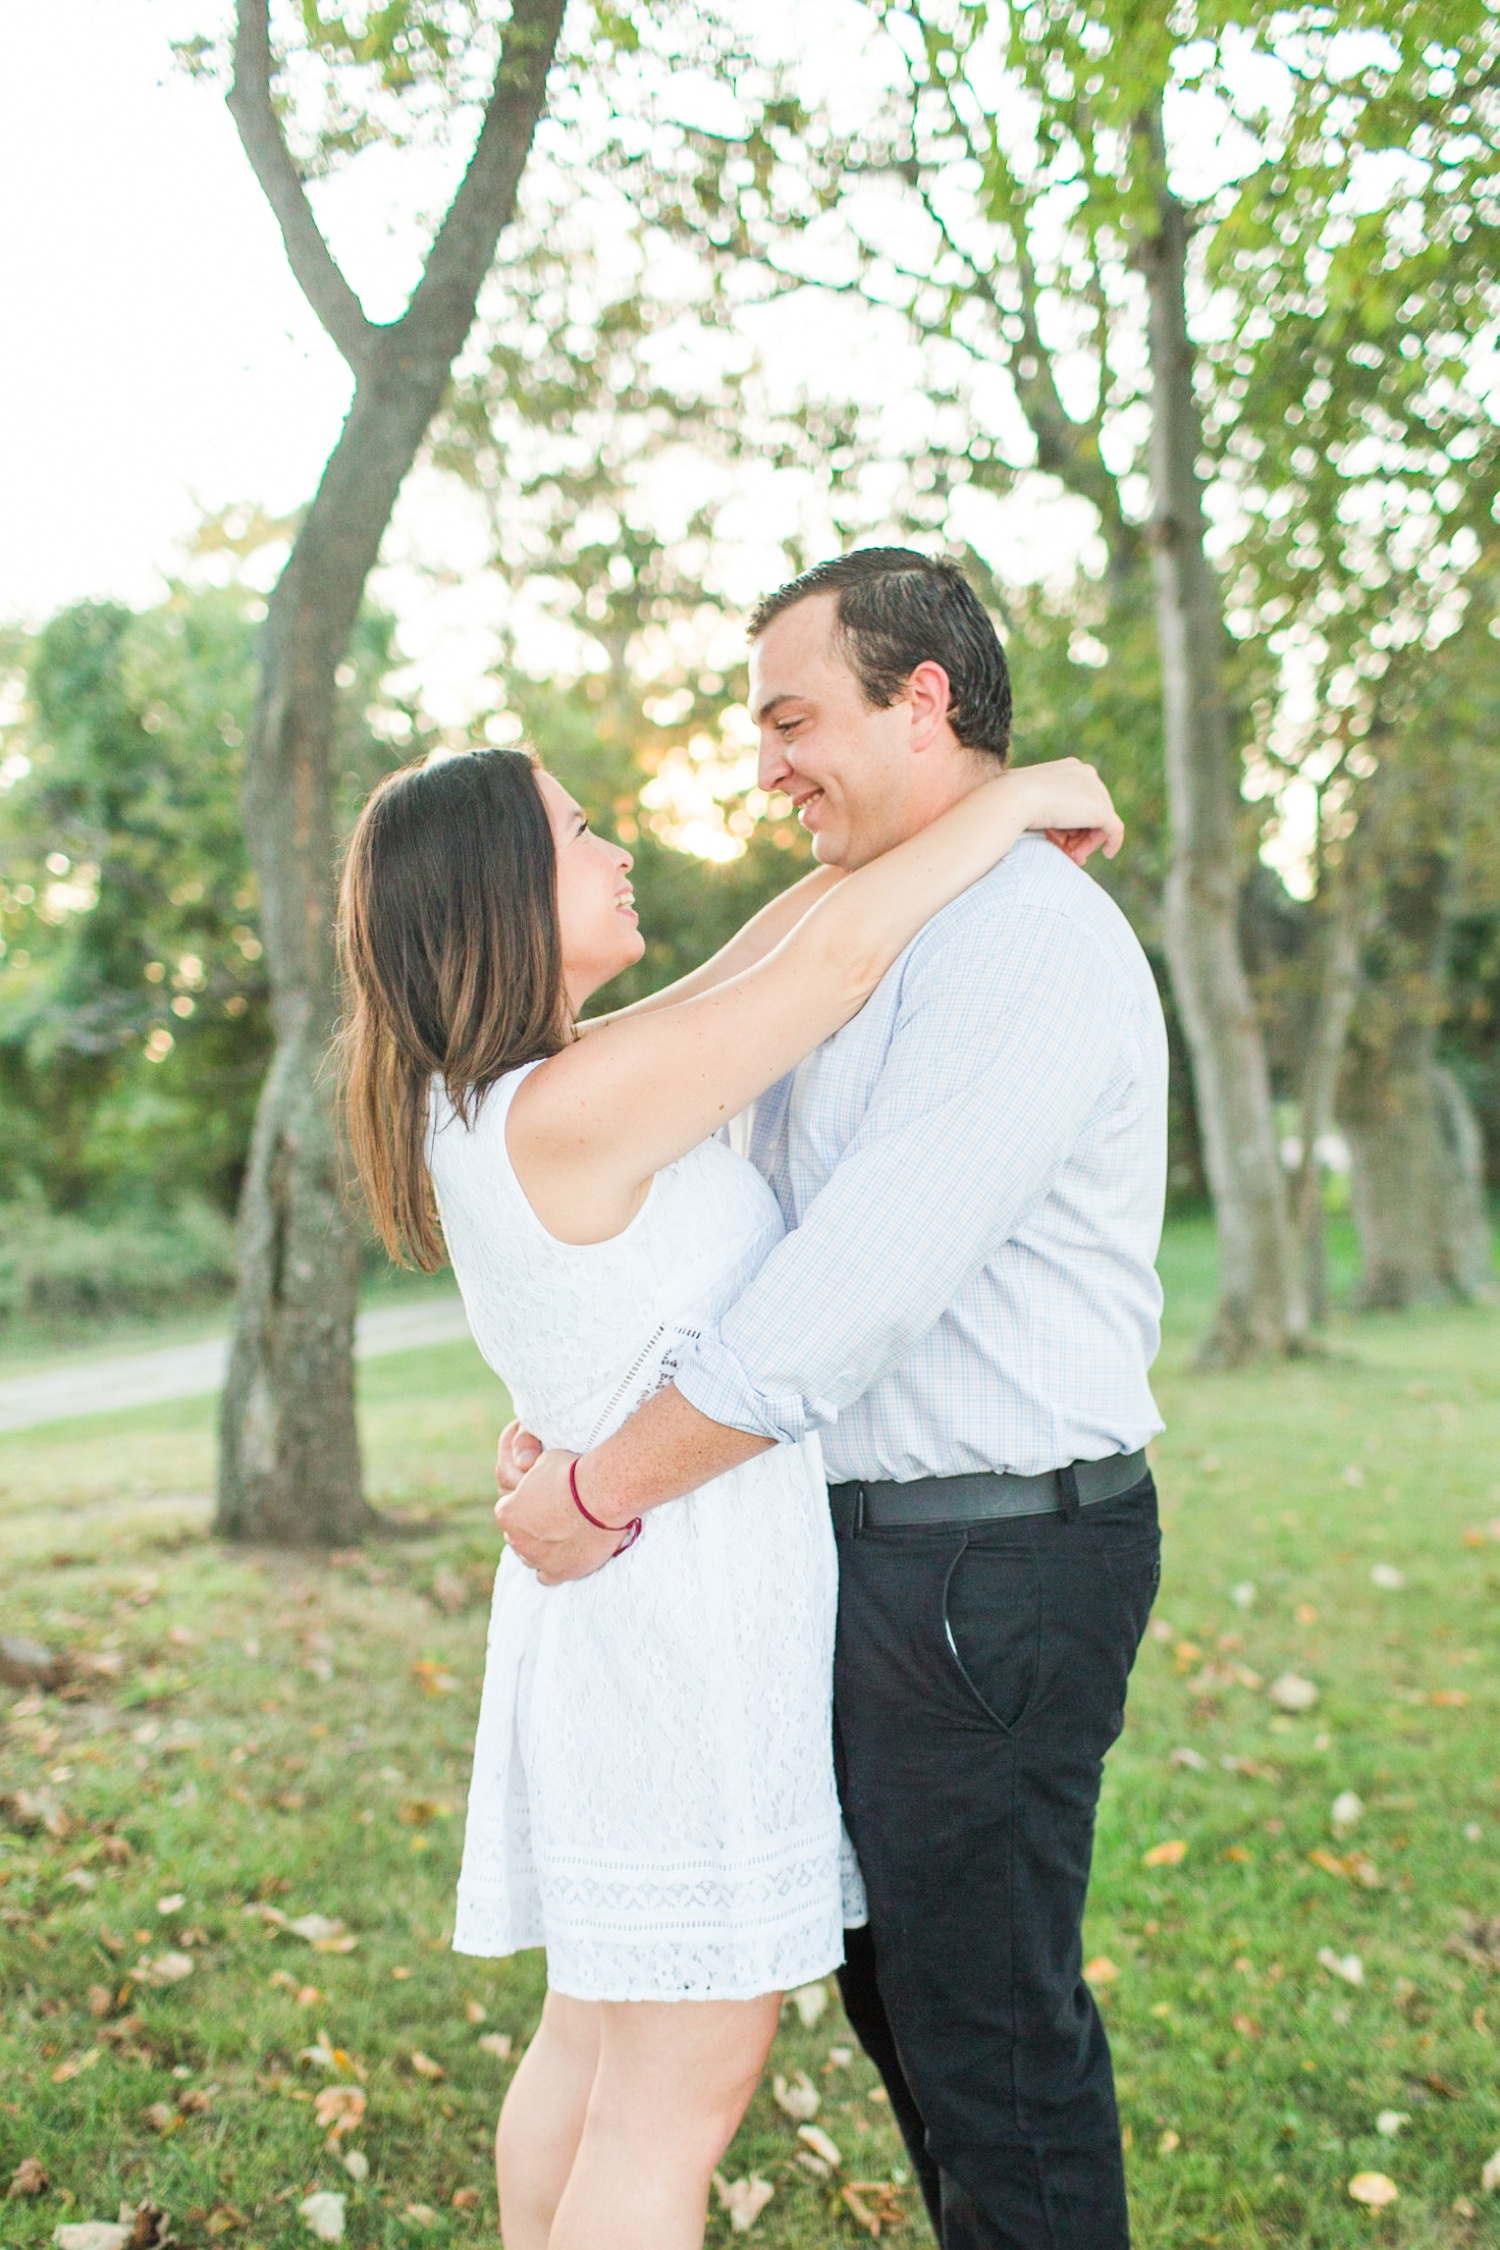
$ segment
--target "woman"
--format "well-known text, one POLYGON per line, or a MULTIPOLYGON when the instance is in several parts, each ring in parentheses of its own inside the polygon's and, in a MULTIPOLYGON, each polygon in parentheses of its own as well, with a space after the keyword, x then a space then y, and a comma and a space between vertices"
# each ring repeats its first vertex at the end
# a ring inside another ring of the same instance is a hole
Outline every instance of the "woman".
MULTIPOLYGON (((566 790, 522 753, 491 751, 406 770, 375 792, 351 842, 340 910, 351 1010, 346 1052, 351 1136, 373 1215, 388 1249, 431 1269, 451 1257, 478 1345, 512 1390, 518 1414, 550 1444, 584 1451, 671 1374, 674 1344, 734 1299, 782 1231, 771 1192, 716 1131, 853 1016, 923 923, 993 866, 1028 827, 1120 832, 1102 783, 1075 760, 1000 776, 886 856, 846 877, 821 869, 764 910, 710 964, 651 1001, 586 1026, 577 1020, 589 996, 642 954, 625 851, 595 836, 566 790)), ((498 1572, 459 1897, 456 1948, 490 1957, 545 1944, 549 1987, 541 2025, 506 2095, 496 2146, 506 2250, 689 2250, 701 2242, 709 2183, 761 2072, 784 1990, 823 1975, 841 1960, 844 1915, 858 1916, 857 1879, 844 1885, 829 1728, 836 1564, 816 1441, 771 1450, 623 1535, 617 1559, 591 1577, 549 1590, 509 1552, 498 1572)))

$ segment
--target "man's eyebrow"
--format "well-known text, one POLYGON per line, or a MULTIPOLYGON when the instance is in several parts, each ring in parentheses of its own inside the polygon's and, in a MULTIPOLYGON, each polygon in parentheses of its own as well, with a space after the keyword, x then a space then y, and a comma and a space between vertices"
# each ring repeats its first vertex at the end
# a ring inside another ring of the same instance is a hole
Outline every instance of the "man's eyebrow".
POLYGON ((797 691, 782 691, 765 700, 752 715, 757 724, 764 723, 772 719, 777 711, 789 702, 805 700, 797 691))

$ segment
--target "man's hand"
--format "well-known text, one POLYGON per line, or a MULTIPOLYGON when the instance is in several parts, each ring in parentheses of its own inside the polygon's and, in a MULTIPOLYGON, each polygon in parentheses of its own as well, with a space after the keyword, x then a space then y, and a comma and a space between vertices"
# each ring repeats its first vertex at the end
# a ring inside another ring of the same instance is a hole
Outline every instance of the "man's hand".
POLYGON ((590 1575, 614 1557, 624 1535, 623 1529, 601 1531, 591 1526, 574 1505, 567 1475, 575 1456, 563 1450, 543 1451, 509 1496, 501 1499, 495 1510, 496 1520, 508 1543, 524 1563, 535 1570, 542 1585, 552 1586, 590 1575))
POLYGON ((503 1499, 516 1490, 524 1476, 539 1460, 544 1449, 541 1439, 513 1420, 502 1431, 498 1446, 496 1470, 496 1483, 503 1499))

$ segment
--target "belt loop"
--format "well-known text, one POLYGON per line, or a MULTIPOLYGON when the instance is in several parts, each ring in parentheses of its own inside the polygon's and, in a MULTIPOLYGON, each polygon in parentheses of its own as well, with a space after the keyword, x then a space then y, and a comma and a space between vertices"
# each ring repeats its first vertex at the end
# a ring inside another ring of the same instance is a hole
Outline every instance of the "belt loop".
POLYGON ((861 1481, 856 1487, 854 1518, 854 1536, 861 1536, 865 1531, 866 1485, 861 1481))
POLYGON ((1062 1497, 1061 1517, 1064 1522, 1071 1523, 1079 1520, 1080 1510, 1080 1497, 1078 1481, 1074 1464, 1059 1468, 1056 1472, 1062 1497))

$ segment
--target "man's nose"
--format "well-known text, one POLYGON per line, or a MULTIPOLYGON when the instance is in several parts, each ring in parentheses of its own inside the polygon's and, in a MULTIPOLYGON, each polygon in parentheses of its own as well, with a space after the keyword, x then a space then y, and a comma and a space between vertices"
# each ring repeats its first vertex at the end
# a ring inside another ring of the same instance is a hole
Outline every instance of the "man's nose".
POLYGON ((781 787, 792 771, 782 743, 773 735, 762 736, 758 762, 758 783, 761 789, 769 793, 781 787))

